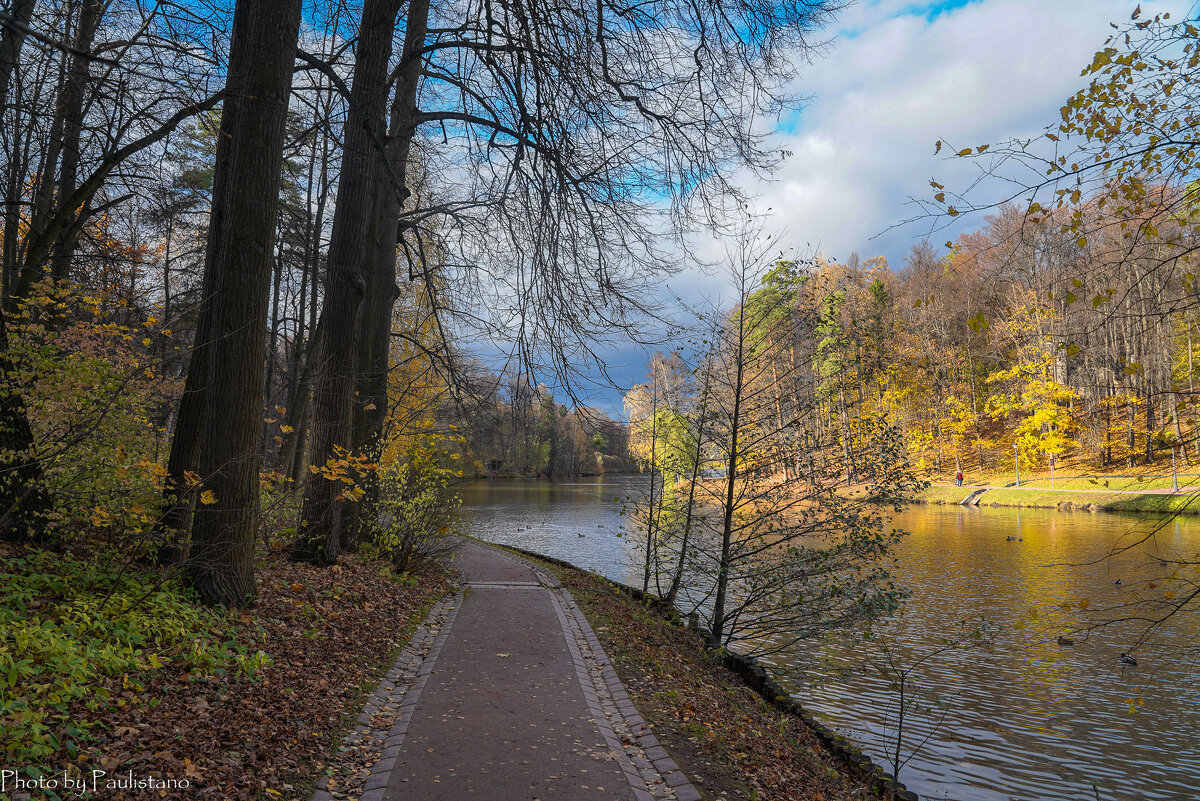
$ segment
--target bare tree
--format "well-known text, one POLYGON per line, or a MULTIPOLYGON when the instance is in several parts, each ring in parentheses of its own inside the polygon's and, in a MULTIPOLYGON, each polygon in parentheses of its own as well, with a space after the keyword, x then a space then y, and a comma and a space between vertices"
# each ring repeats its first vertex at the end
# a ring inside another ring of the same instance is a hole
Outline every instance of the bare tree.
MULTIPOLYGON (((793 1, 764 9, 752 3, 709 5, 668 2, 654 8, 607 1, 587 6, 538 2, 517 7, 488 0, 469 0, 431 9, 414 0, 401 9, 407 29, 396 75, 398 90, 386 148, 388 177, 399 201, 415 201, 401 209, 401 249, 411 279, 428 281, 435 260, 446 296, 435 308, 457 312, 456 325, 515 343, 513 352, 531 371, 551 370, 564 380, 595 359, 595 345, 646 308, 644 283, 671 264, 661 238, 701 216, 710 218, 731 189, 729 177, 737 167, 768 168, 780 155, 767 149, 753 122, 763 112, 775 113, 795 100, 783 90, 813 47, 808 37, 841 6, 835 2, 793 1), (420 151, 428 191, 409 199, 410 154, 420 151), (430 243, 436 243, 440 259, 431 259, 430 243)), ((337 532, 336 505, 318 501, 307 521, 312 531, 337 532)), ((345 430, 340 416, 350 400, 331 400, 313 424, 332 432, 345 430)), ((331 330, 354 331, 358 305, 344 302, 327 322, 331 330)), ((387 320, 388 282, 362 297, 382 305, 368 316, 387 320)), ((314 462, 326 460, 335 446, 350 449, 350 440, 335 433, 327 446, 316 449, 314 462)), ((365 419, 363 443, 379 425, 365 419)), ((377 334, 363 336, 377 354, 377 334)), ((359 401, 380 411, 378 398, 359 401)))
POLYGON ((700 406, 690 411, 703 425, 703 440, 696 448, 702 468, 693 469, 685 509, 677 492, 675 518, 686 521, 689 544, 673 567, 678 598, 706 618, 712 648, 750 639, 760 651, 785 647, 800 638, 878 616, 895 609, 905 594, 890 577, 890 549, 901 533, 886 526, 880 502, 901 497, 916 485, 897 434, 881 418, 844 414, 843 426, 826 426, 824 435, 805 437, 809 468, 800 470, 795 432, 829 405, 815 391, 777 392, 779 384, 818 384, 831 378, 821 357, 823 297, 806 297, 807 291, 823 292, 822 284, 805 278, 812 266, 771 255, 776 245, 751 227, 729 247, 728 266, 734 305, 705 315, 715 331, 699 388, 700 406), (842 437, 852 438, 862 492, 852 496, 842 489, 845 479, 836 455, 846 449, 842 437), (788 408, 782 409, 783 394, 790 395, 788 408))

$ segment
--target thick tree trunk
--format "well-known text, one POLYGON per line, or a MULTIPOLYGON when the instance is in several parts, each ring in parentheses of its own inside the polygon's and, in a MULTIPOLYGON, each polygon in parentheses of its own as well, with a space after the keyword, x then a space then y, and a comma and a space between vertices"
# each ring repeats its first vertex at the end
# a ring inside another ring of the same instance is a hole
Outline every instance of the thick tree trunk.
POLYGON ((190 581, 205 603, 241 605, 255 598, 253 562, 258 520, 266 329, 286 117, 302 7, 300 0, 239 0, 235 9, 224 105, 218 140, 204 282, 205 294, 183 402, 170 461, 193 461, 205 494, 195 506, 192 523, 192 551, 187 561, 190 581))
MULTIPOLYGON (((388 98, 388 70, 396 19, 402 0, 368 0, 364 4, 344 139, 343 158, 329 250, 329 270, 319 343, 321 355, 313 397, 312 458, 317 467, 350 454, 360 356, 359 349, 362 303, 368 287, 367 278, 376 257, 380 197, 385 188, 385 145, 388 98)), ((351 516, 342 496, 344 485, 315 471, 306 478, 302 530, 293 551, 297 558, 322 564, 332 563, 339 555, 351 516)))
POLYGON ((0 538, 19 541, 37 535, 42 516, 48 510, 49 502, 43 482, 43 472, 34 452, 34 440, 23 397, 14 377, 15 367, 9 356, 7 327, 3 312, 0 310, 0 538))
MULTIPOLYGON (((381 176, 382 184, 379 192, 373 257, 366 275, 367 287, 360 319, 358 401, 354 407, 353 444, 355 451, 366 455, 374 462, 382 456, 389 405, 388 381, 393 309, 400 292, 396 285, 396 262, 400 212, 410 193, 406 185, 408 160, 416 130, 416 97, 421 73, 429 7, 429 0, 411 0, 406 15, 405 41, 392 102, 389 134, 381 176)), ((359 537, 363 523, 370 525, 378 505, 379 483, 371 472, 364 483, 365 495, 353 510, 354 520, 352 528, 359 537)), ((432 280, 427 274, 421 280, 432 280)))
MULTIPOLYGON (((72 57, 60 103, 63 124, 61 162, 55 195, 60 203, 74 193, 78 179, 85 96, 90 78, 90 59, 86 54, 90 53, 95 36, 107 5, 107 0, 84 0, 76 29, 73 45, 75 52, 72 57)), ((57 240, 51 262, 51 275, 56 281, 67 277, 71 260, 78 238, 78 227, 72 226, 57 240)), ((86 207, 74 211, 79 216, 87 216, 86 207)))
MULTIPOLYGON (((8 154, 5 175, 5 201, 2 251, 0 258, 2 262, 3 304, 7 307, 7 298, 15 281, 18 268, 17 245, 20 225, 21 177, 24 173, 24 165, 21 157, 20 126, 13 126, 14 137, 8 154)), ((0 26, 0 111, 7 115, 9 90, 12 75, 20 61, 20 55, 36 3, 35 0, 15 0, 7 11, 13 23, 0 26)))
POLYGON ((13 0, 6 13, 11 23, 0 25, 0 108, 6 106, 11 77, 19 62, 19 57, 37 0, 13 0))

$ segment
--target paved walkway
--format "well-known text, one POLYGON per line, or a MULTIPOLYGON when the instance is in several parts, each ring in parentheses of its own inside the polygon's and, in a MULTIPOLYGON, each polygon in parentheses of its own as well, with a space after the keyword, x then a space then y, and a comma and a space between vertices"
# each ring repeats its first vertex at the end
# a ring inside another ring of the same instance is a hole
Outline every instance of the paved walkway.
MULTIPOLYGON (((349 741, 381 739, 380 756, 362 787, 361 801, 618 801, 697 801, 701 797, 659 744, 629 700, 586 620, 554 577, 528 561, 468 540, 457 547, 454 562, 467 581, 460 595, 437 606, 359 717, 349 741)), ((320 789, 313 801, 339 797, 320 789)))

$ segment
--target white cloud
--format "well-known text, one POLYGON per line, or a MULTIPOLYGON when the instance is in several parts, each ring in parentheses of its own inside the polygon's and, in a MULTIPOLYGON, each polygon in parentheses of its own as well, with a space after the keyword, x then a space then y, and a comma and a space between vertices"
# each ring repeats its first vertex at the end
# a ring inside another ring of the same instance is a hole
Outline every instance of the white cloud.
MULTIPOLYGON (((1127 20, 1136 4, 1131 0, 980 0, 933 14, 943 3, 866 0, 845 13, 830 53, 806 69, 799 86, 813 100, 780 137, 780 146, 795 153, 768 182, 756 183, 759 209, 774 208, 772 225, 787 231, 794 242, 819 244, 827 253, 843 258, 853 249, 865 256, 883 252, 897 268, 905 252, 929 227, 915 224, 887 232, 890 226, 915 213, 905 198, 929 195, 928 181, 935 176, 949 187, 964 187, 972 175, 964 166, 934 155, 934 142, 942 138, 963 147, 1034 135, 1057 118, 1061 103, 1083 84, 1079 74, 1110 32, 1109 23, 1127 20)), ((1186 13, 1186 2, 1143 2, 1144 13, 1186 13)), ((957 230, 966 230, 982 221, 966 219, 957 230)))
MULTIPOLYGON (((963 147, 1040 135, 1043 126, 1057 121, 1061 104, 1083 84, 1080 72, 1111 31, 1109 23, 1127 21, 1137 0, 973 0, 965 4, 927 0, 862 0, 842 13, 830 52, 805 69, 797 88, 812 100, 800 114, 781 123, 776 146, 794 152, 769 181, 748 181, 760 211, 772 209, 770 227, 795 249, 804 252, 808 244, 842 260, 855 250, 863 257, 882 254, 898 269, 907 251, 930 227, 919 223, 887 230, 917 212, 905 203, 909 196, 930 198, 929 179, 936 177, 952 189, 965 188, 974 175, 970 166, 933 153, 938 139, 963 147)), ((726 280, 689 269, 669 282, 670 288, 692 302, 729 294, 726 280)), ((1143 17, 1167 11, 1183 17, 1192 0, 1142 1, 1143 17)), ((713 262, 724 254, 724 244, 702 237, 689 249, 697 258, 713 262)), ((937 244, 982 224, 982 218, 967 216, 934 238, 937 244)), ((631 351, 627 363, 613 371, 626 382, 641 380, 640 357, 631 351)))

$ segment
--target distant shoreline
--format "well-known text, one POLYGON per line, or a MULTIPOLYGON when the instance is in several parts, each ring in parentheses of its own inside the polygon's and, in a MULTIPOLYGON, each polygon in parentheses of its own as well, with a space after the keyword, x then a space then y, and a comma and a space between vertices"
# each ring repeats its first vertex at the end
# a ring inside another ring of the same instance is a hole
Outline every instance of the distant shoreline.
POLYGON ((1106 488, 1026 486, 997 486, 964 484, 962 487, 936 484, 906 500, 915 503, 938 505, 959 505, 974 492, 983 490, 966 506, 1051 509, 1067 512, 1106 512, 1148 514, 1200 514, 1200 487, 1182 487, 1178 493, 1161 490, 1142 491, 1106 488))

